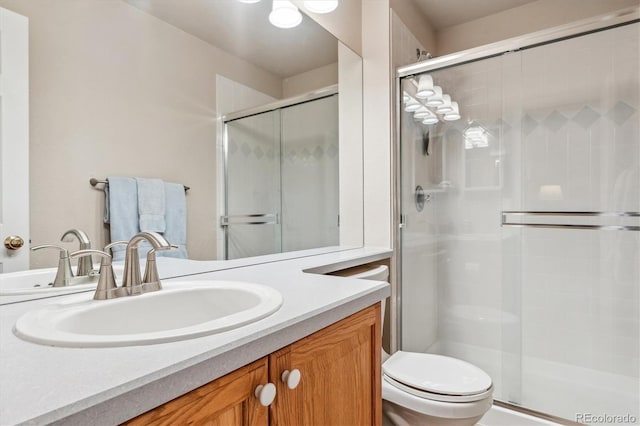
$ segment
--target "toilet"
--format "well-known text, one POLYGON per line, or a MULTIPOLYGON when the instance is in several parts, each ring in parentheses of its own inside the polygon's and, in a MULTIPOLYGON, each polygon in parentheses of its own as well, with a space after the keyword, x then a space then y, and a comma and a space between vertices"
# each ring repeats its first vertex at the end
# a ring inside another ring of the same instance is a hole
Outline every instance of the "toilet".
MULTIPOLYGON (((382 404, 385 421, 398 426, 414 426, 429 425, 444 426, 449 425, 464 426, 476 424, 490 408, 492 404, 493 385, 490 376, 479 368, 467 362, 451 357, 440 355, 399 351, 390 356, 383 349, 382 358, 382 404)), ((383 265, 349 277, 382 281, 388 281, 388 268, 383 265)))

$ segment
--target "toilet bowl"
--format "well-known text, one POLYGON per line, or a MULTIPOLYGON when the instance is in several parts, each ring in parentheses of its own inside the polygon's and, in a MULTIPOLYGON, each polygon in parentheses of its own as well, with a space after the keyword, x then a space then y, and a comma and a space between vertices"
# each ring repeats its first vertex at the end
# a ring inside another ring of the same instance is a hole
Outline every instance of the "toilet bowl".
MULTIPOLYGON (((397 426, 454 426, 468 426, 476 424, 490 408, 492 404, 493 385, 490 377, 479 368, 467 362, 447 356, 421 353, 399 351, 390 356, 383 349, 382 380, 382 404, 383 412, 387 419, 397 426)), ((382 266, 351 276, 355 278, 383 281, 388 280, 388 270, 386 266, 382 266)))

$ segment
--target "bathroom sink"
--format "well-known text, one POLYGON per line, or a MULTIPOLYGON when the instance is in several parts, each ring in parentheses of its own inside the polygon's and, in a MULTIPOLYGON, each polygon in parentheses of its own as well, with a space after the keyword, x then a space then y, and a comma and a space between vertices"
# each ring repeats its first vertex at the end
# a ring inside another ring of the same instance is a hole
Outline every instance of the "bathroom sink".
POLYGON ((262 319, 278 310, 282 303, 282 296, 278 291, 260 284, 228 281, 176 281, 163 283, 163 290, 108 300, 76 300, 49 305, 27 312, 17 320, 13 331, 18 337, 40 344, 69 347, 107 347, 154 344, 194 338, 230 330, 262 319))

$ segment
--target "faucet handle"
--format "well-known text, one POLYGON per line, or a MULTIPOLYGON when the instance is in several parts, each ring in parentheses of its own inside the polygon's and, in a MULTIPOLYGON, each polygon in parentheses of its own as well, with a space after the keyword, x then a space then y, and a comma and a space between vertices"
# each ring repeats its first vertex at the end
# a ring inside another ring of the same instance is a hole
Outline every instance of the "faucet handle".
POLYGON ((70 261, 69 254, 68 250, 62 247, 48 244, 33 246, 30 250, 35 251, 43 249, 55 249, 59 250, 60 255, 59 257, 58 266, 55 278, 53 284, 54 287, 62 287, 70 285, 71 278, 74 276, 71 267, 70 261))
POLYGON ((70 254, 70 257, 84 256, 94 254, 102 257, 100 269, 100 275, 94 296, 94 300, 101 300, 119 297, 116 293, 117 289, 114 272, 112 266, 112 257, 108 253, 98 250, 86 249, 74 252, 70 254))
POLYGON ((122 240, 118 241, 116 241, 106 245, 103 250, 103 251, 107 253, 111 253, 111 255, 113 255, 113 251, 112 249, 113 247, 121 245, 126 246, 128 243, 128 241, 122 240))
POLYGON ((147 253, 147 257, 144 276, 142 280, 142 283, 144 286, 145 291, 153 291, 162 289, 161 283, 157 269, 156 254, 157 251, 166 250, 176 249, 179 247, 176 245, 170 245, 168 246, 164 246, 157 248, 153 248, 147 253))

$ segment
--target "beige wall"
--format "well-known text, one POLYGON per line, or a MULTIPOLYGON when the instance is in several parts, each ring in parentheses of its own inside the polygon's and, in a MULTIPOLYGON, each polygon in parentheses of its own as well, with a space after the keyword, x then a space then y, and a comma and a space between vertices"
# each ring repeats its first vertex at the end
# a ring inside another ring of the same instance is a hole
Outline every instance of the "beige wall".
MULTIPOLYGON (((27 16, 30 22, 30 161, 31 244, 57 243, 65 230, 75 227, 84 229, 94 241, 95 248, 104 246, 106 233, 102 222, 103 192, 92 188, 88 182, 90 177, 104 178, 109 175, 155 177, 191 185, 188 197, 188 247, 191 257, 198 259, 215 258, 217 225, 215 208, 216 172, 215 75, 221 74, 275 97, 281 97, 282 80, 120 1, 88 0, 0 0, 0 6, 27 16)), ((56 263, 57 253, 32 253, 31 267, 51 266, 56 263)), ((75 244, 63 243, 73 249, 75 244)))
POLYGON ((292 0, 292 2, 309 16, 337 38, 344 44, 362 57, 362 17, 363 4, 366 5, 371 0, 341 0, 337 9, 329 14, 318 14, 310 12, 304 7, 303 0, 292 0))
POLYGON ((439 56, 529 33, 595 16, 630 6, 635 6, 639 5, 639 0, 540 0, 459 25, 444 28, 437 32, 437 52, 439 56))
POLYGON ((287 98, 302 94, 325 87, 338 84, 338 62, 330 64, 295 75, 284 79, 282 85, 282 97, 287 98))
POLYGON ((409 29, 413 35, 422 45, 430 53, 435 56, 437 47, 436 32, 414 1, 402 0, 390 0, 391 8, 397 15, 400 19, 409 29))
POLYGON ((364 216, 365 246, 391 247, 391 183, 392 179, 391 158, 391 85, 392 79, 390 59, 390 11, 389 0, 366 0, 366 7, 362 8, 363 63, 364 170, 364 216))

